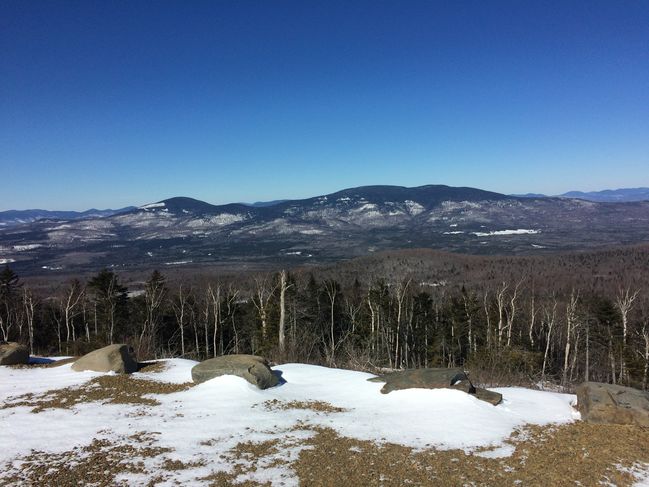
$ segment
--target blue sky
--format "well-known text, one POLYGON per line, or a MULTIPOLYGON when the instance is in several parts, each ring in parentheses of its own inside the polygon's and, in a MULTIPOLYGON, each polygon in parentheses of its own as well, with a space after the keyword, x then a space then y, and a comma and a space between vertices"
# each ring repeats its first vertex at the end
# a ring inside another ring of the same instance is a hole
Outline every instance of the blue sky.
POLYGON ((0 210, 15 208, 79 209, 140 204, 182 194, 215 203, 306 197, 367 184, 471 186, 501 192, 560 192, 649 185, 649 1, 523 2, 337 1, 44 1, 0 0, 0 176, 3 180, 0 210))

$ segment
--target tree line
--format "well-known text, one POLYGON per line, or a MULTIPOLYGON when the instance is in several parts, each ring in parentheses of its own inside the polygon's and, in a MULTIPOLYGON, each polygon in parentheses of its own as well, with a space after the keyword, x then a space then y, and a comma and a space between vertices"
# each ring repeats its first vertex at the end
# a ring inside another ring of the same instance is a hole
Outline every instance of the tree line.
POLYGON ((247 353, 263 355, 278 363, 294 361, 365 370, 429 367, 465 367, 485 384, 551 381, 568 386, 588 379, 647 388, 649 368, 649 305, 646 289, 623 286, 607 289, 574 286, 568 290, 548 282, 536 283, 533 275, 523 274, 487 284, 451 285, 445 282, 418 282, 404 270, 398 278, 374 277, 366 283, 355 279, 343 282, 313 270, 296 274, 284 271, 230 279, 173 282, 156 270, 136 289, 127 289, 116 272, 105 269, 85 281, 71 279, 51 293, 38 293, 25 284, 8 265, 0 273, 0 330, 2 341, 18 341, 28 345, 32 354, 55 355, 79 355, 110 343, 129 343, 140 360, 167 357, 182 357, 200 360, 224 354, 247 353))

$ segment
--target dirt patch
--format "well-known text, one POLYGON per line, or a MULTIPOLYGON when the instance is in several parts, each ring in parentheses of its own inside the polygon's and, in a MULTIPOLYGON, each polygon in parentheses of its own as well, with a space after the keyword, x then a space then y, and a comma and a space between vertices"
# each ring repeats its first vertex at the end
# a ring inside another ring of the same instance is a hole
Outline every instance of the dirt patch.
POLYGON ((238 487, 271 487, 271 482, 261 483, 249 480, 242 481, 240 482, 235 479, 241 474, 237 473, 221 472, 215 472, 200 479, 209 482, 209 487, 231 487, 235 485, 238 487))
POLYGON ((135 379, 127 375, 107 375, 94 378, 81 386, 55 390, 36 395, 31 393, 7 399, 0 407, 3 409, 21 406, 33 407, 32 413, 38 413, 50 408, 60 408, 67 409, 84 402, 98 402, 118 404, 140 404, 152 406, 160 404, 156 399, 144 396, 150 395, 175 393, 186 390, 194 385, 193 383, 173 384, 141 379, 135 379))
POLYGON ((346 412, 347 410, 323 401, 282 401, 275 399, 269 400, 262 403, 262 407, 268 411, 297 410, 309 410, 321 413, 335 413, 346 412))
POLYGON ((168 363, 165 361, 157 361, 153 362, 138 362, 138 372, 155 373, 160 373, 168 369, 168 363))
POLYGON ((241 442, 220 457, 227 460, 234 465, 230 472, 218 471, 214 472, 207 476, 201 478, 200 480, 208 481, 210 486, 230 486, 234 485, 251 487, 270 486, 270 482, 262 483, 247 479, 241 483, 238 479, 241 477, 256 471, 261 466, 267 468, 287 464, 287 462, 281 459, 281 450, 282 444, 279 439, 274 439, 261 442, 241 442))
POLYGON ((516 449, 510 458, 485 458, 459 450, 416 452, 409 448, 392 444, 378 445, 372 442, 341 437, 332 429, 316 428, 316 435, 305 443, 310 447, 301 451, 298 461, 292 465, 300 480, 300 484, 312 487, 325 486, 370 485, 399 486, 407 484, 420 485, 456 485, 509 486, 518 484, 528 486, 598 485, 602 482, 620 486, 631 486, 635 480, 630 472, 621 471, 617 466, 629 468, 638 463, 649 463, 649 430, 622 426, 593 425, 580 422, 551 428, 530 427, 517 432, 509 441, 516 449))
POLYGON ((156 457, 171 450, 164 448, 156 447, 146 444, 142 446, 125 443, 116 444, 104 439, 94 439, 90 445, 76 448, 62 453, 54 454, 42 452, 34 452, 7 467, 0 480, 0 486, 27 485, 42 485, 42 484, 62 486, 97 485, 103 486, 114 485, 129 485, 129 482, 116 480, 118 476, 125 473, 146 474, 143 459, 149 457, 156 457))
MULTIPOLYGON (((547 427, 530 426, 515 432, 508 442, 515 450, 512 456, 503 458, 487 458, 460 450, 433 450, 417 451, 395 444, 380 444, 343 437, 330 428, 315 428, 303 423, 297 429, 313 432, 313 436, 307 439, 274 438, 261 442, 242 442, 218 456, 233 466, 230 470, 214 472, 199 479, 215 486, 240 485, 254 487, 271 485, 248 480, 259 469, 285 466, 294 471, 301 485, 312 487, 362 485, 400 486, 405 485, 545 486, 604 485, 631 486, 636 480, 629 471, 635 465, 649 462, 649 430, 624 426, 596 425, 578 422, 573 424, 547 427), (285 460, 286 447, 303 446, 296 461, 285 460)), ((34 452, 7 465, 0 475, 0 486, 21 484, 38 485, 45 477, 51 485, 122 485, 119 474, 132 473, 145 476, 149 485, 172 479, 174 471, 210 466, 204 461, 183 462, 166 458, 171 449, 156 447, 155 432, 139 432, 117 442, 96 439, 89 445, 58 454, 34 452), (156 457, 154 471, 147 470, 144 459, 156 457)))

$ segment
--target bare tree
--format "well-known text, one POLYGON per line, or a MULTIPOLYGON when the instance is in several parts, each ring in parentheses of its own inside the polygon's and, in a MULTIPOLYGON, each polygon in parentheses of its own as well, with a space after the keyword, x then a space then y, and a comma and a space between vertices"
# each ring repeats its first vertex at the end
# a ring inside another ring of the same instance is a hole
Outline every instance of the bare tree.
POLYGON ((280 273, 279 287, 280 291, 280 311, 278 331, 278 344, 280 353, 283 357, 286 349, 285 343, 286 339, 285 332, 286 307, 285 302, 286 291, 293 285, 287 283, 287 273, 283 269, 280 273))
MULTIPOLYGON (((231 282, 228 286, 227 294, 225 301, 226 307, 227 317, 229 317, 230 323, 234 337, 234 352, 239 354, 239 332, 237 328, 235 316, 236 306, 240 290, 234 288, 231 282)), ((223 330, 223 326, 221 326, 221 330, 223 330)))
POLYGON ((517 306, 516 302, 519 294, 519 290, 525 279, 521 279, 516 285, 510 297, 508 306, 507 311, 507 346, 510 347, 511 345, 512 329, 513 331, 514 322, 517 310, 517 306))
POLYGON ((323 285, 326 293, 329 300, 330 308, 329 339, 330 357, 329 356, 330 363, 333 363, 336 348, 335 329, 335 317, 334 313, 336 300, 339 294, 339 287, 337 282, 332 279, 324 281, 323 285))
POLYGON ((624 289, 626 290, 620 290, 615 300, 615 304, 621 316, 623 328, 623 345, 621 353, 620 363, 619 382, 628 381, 626 370, 626 366, 625 355, 627 348, 628 324, 628 315, 634 306, 634 302, 638 296, 639 291, 631 292, 629 288, 624 289))
POLYGON ((145 291, 144 295, 145 305, 145 320, 143 324, 139 339, 139 343, 140 353, 142 350, 144 342, 147 336, 149 345, 155 353, 156 345, 157 330, 160 317, 160 311, 167 295, 167 288, 165 282, 165 278, 158 271, 154 271, 145 285, 145 291))
POLYGON ((491 331, 491 322, 489 304, 489 292, 486 288, 483 295, 483 308, 485 313, 486 321, 486 336, 487 348, 491 347, 492 332, 491 331))
POLYGON ((257 276, 255 279, 255 294, 253 298, 253 303, 258 312, 262 327, 262 339, 265 343, 267 337, 269 304, 275 290, 276 290, 277 284, 273 285, 271 280, 267 274, 263 276, 257 276))
POLYGON ((576 327, 577 329, 577 307, 579 299, 579 292, 575 292, 573 288, 573 290, 566 306, 566 342, 564 352, 564 361, 562 382, 565 386, 567 383, 567 375, 571 349, 574 338, 576 327))
POLYGON ((546 343, 543 362, 542 369, 542 378, 545 379, 545 374, 548 358, 551 340, 552 332, 555 325, 556 319, 557 300, 556 296, 553 296, 553 303, 551 309, 546 305, 544 309, 545 321, 548 327, 546 338, 546 343))
POLYGON ((36 302, 34 298, 33 293, 26 286, 23 290, 23 303, 26 320, 27 324, 29 345, 30 349, 30 355, 34 355, 34 319, 36 302))
POLYGON ((173 303, 173 307, 176 320, 180 332, 181 344, 181 356, 185 357, 185 337, 184 333, 185 329, 185 320, 189 310, 189 292, 183 292, 183 285, 180 284, 176 298, 173 303))
POLYGON ((505 323, 504 318, 506 305, 505 300, 506 293, 508 286, 504 281, 498 290, 497 290, 495 295, 496 299, 496 304, 498 312, 498 344, 499 348, 502 345, 503 335, 505 328, 505 323))
POLYGON ((76 336, 73 320, 80 313, 79 304, 85 295, 85 290, 78 279, 73 279, 69 284, 65 292, 63 300, 61 301, 63 318, 66 331, 66 342, 70 342, 70 339, 75 340, 76 336))
POLYGON ((403 305, 406 295, 408 288, 411 282, 411 279, 404 281, 399 281, 396 286, 397 312, 396 333, 395 340, 394 363, 395 366, 400 366, 399 345, 399 341, 401 324, 403 305))
POLYGON ((536 319, 537 311, 538 311, 536 306, 535 299, 535 291, 534 286, 532 286, 530 298, 530 322, 528 336, 529 342, 531 347, 534 348, 535 343, 534 342, 534 330, 536 319))
POLYGON ((220 328, 219 326, 221 317, 221 285, 218 281, 213 287, 211 283, 208 286, 207 293, 212 307, 213 325, 213 356, 216 357, 218 352, 217 344, 218 342, 218 332, 220 328))

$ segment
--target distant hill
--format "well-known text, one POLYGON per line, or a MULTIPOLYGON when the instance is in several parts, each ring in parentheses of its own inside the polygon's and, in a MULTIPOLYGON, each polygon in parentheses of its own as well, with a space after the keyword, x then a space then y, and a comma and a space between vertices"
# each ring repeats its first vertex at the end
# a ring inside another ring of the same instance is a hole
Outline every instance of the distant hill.
MULTIPOLYGON (((649 188, 639 187, 641 188, 623 188, 612 190, 605 190, 589 192, 575 191, 570 191, 553 197, 574 198, 590 201, 601 202, 626 202, 649 201, 649 188)), ((547 195, 535 193, 527 193, 525 194, 515 194, 510 196, 528 198, 547 198, 547 195)))
POLYGON ((29 223, 39 220, 45 219, 56 220, 74 220, 86 218, 103 218, 134 209, 134 207, 126 207, 119 209, 104 209, 106 210, 90 209, 82 212, 72 211, 55 211, 39 209, 15 210, 9 210, 0 212, 0 225, 5 227, 15 225, 29 223))
POLYGON ((601 202, 622 202, 645 201, 649 201, 649 188, 642 187, 638 188, 624 188, 613 190, 606 190, 590 192, 572 191, 565 193, 560 196, 564 197, 584 199, 585 200, 601 202))
POLYGON ((282 200, 278 200, 268 201, 265 202, 261 201, 249 204, 247 204, 248 206, 257 207, 265 207, 274 206, 278 204, 283 203, 290 200, 283 199, 282 200))

